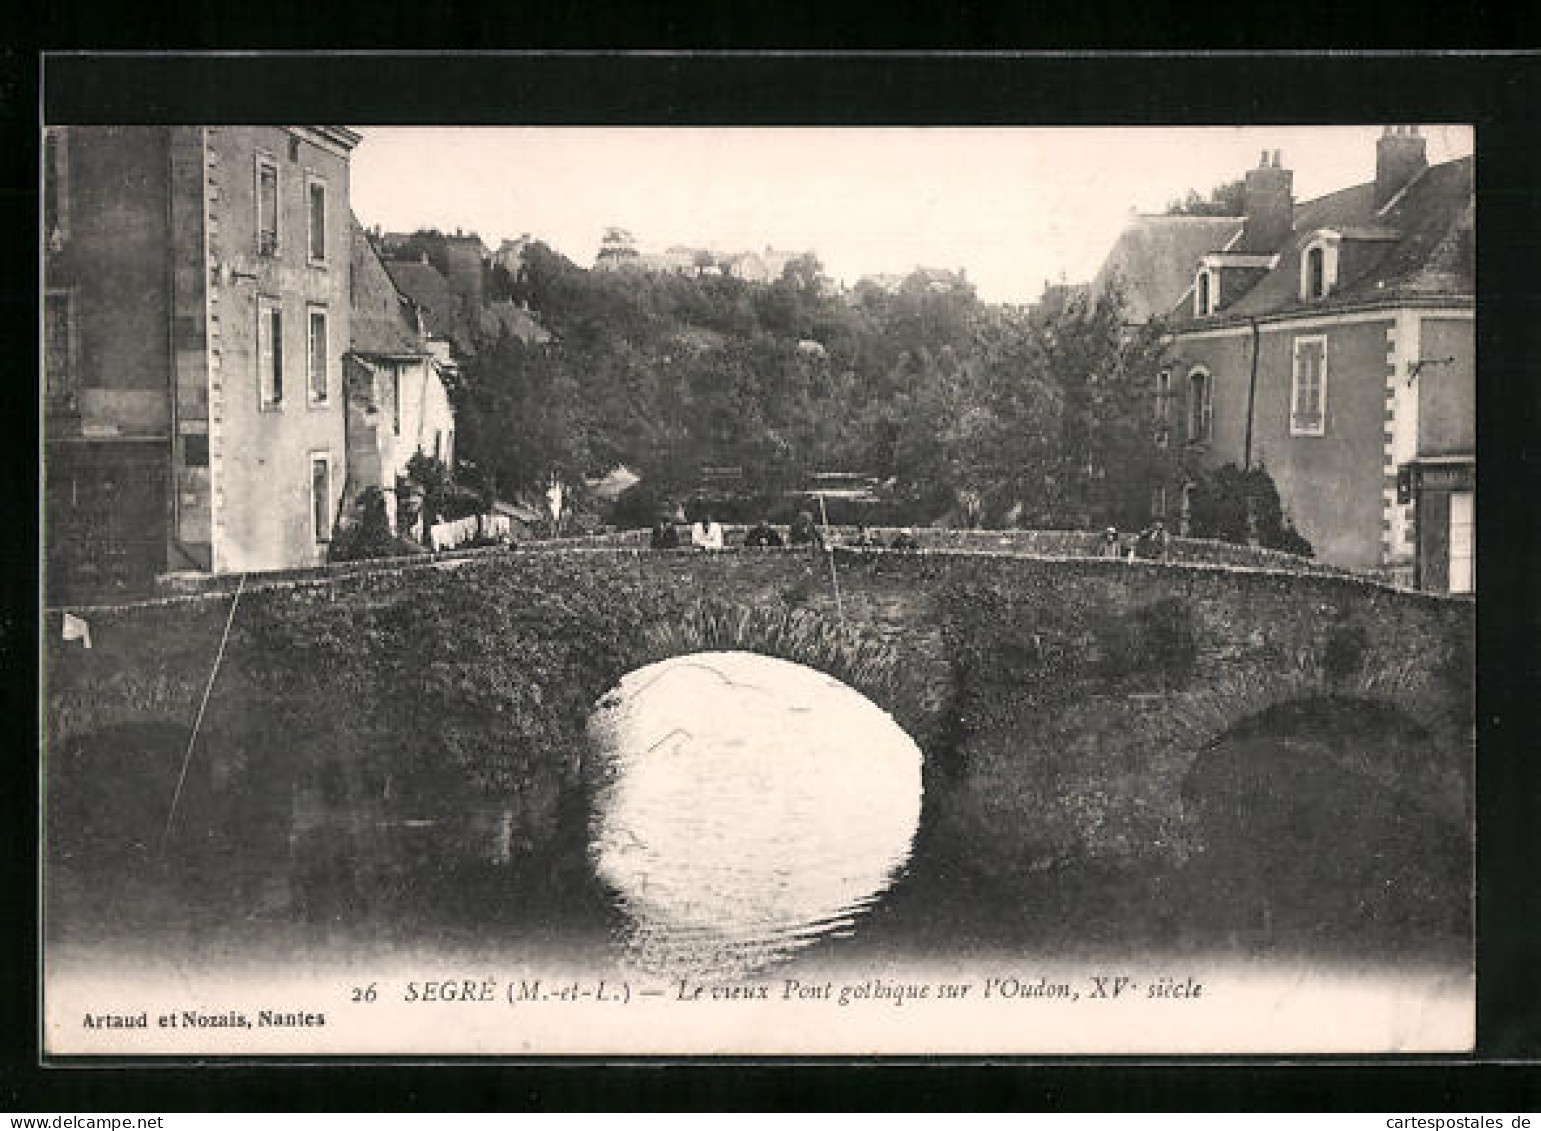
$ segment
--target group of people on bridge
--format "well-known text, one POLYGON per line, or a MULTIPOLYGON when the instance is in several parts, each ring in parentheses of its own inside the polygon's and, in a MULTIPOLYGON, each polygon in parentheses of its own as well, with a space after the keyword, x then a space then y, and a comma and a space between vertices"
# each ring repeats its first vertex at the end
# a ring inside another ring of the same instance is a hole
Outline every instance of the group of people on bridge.
POLYGON ((1126 550, 1117 528, 1110 526, 1104 532, 1101 544, 1101 556, 1115 558, 1127 557, 1131 561, 1137 558, 1164 560, 1167 554, 1167 536, 1163 522, 1157 520, 1138 533, 1126 550))
MULTIPOLYGON (((800 511, 789 525, 785 535, 763 516, 745 533, 742 545, 747 548, 770 548, 807 546, 821 548, 837 545, 855 548, 918 550, 920 545, 910 529, 901 530, 885 545, 881 538, 860 524, 850 540, 843 540, 827 527, 816 525, 809 511, 800 511)), ((690 546, 703 551, 723 550, 728 544, 722 525, 706 511, 690 527, 690 546)), ((671 516, 660 516, 651 530, 650 547, 659 550, 676 549, 683 545, 676 525, 671 516)))

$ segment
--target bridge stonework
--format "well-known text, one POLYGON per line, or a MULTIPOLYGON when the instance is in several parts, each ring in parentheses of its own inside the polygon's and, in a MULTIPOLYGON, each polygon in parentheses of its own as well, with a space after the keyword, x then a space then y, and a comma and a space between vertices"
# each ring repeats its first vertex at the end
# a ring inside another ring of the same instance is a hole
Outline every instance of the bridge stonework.
MULTIPOLYGON (((206 722, 210 760, 233 759, 247 771, 271 758, 270 777, 304 773, 305 758, 364 756, 432 760, 493 797, 519 797, 535 841, 547 810, 580 785, 581 715, 625 673, 657 658, 735 648, 793 659, 839 678, 890 712, 926 753, 926 827, 988 850, 1001 868, 1034 867, 1059 859, 1127 859, 1187 851, 1182 782, 1198 755, 1239 724, 1279 704, 1330 697, 1391 707, 1430 738, 1405 757, 1369 756, 1354 769, 1455 822, 1470 814, 1473 604, 1396 590, 1356 578, 1230 567, 964 552, 836 552, 837 599, 828 556, 794 550, 703 554, 568 548, 487 556, 453 565, 340 576, 323 584, 251 590, 242 599, 206 722)), ((90 613, 95 649, 60 641, 56 614, 50 614, 45 690, 50 748, 126 724, 192 722, 223 630, 229 598, 209 597, 90 613)))

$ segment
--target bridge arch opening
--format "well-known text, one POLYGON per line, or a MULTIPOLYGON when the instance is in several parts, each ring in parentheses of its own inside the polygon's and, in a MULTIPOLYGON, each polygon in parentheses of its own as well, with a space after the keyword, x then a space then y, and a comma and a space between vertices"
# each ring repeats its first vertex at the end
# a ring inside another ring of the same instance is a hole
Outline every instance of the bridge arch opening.
POLYGON ((591 720, 589 858, 620 914, 620 940, 630 959, 643 967, 724 975, 751 970, 782 960, 827 936, 846 934, 903 874, 913 849, 922 809, 922 751, 883 708, 831 675, 790 661, 747 651, 694 652, 649 664, 630 673, 599 701, 591 720))
POLYGON ((1392 705, 1359 699, 1321 695, 1278 704, 1233 726, 1195 759, 1182 784, 1183 807, 1198 851, 1190 867, 1199 913, 1236 938, 1268 945, 1362 946, 1371 938, 1399 950, 1411 940, 1461 941, 1470 930, 1471 848, 1463 820, 1460 784, 1437 770, 1450 760, 1434 735, 1392 705))

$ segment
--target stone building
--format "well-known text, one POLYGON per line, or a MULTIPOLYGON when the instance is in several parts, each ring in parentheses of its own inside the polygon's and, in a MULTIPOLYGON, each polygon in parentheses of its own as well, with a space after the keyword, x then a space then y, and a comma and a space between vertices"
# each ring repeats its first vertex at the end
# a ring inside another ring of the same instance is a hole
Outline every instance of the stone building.
POLYGON ((342 127, 50 127, 44 144, 45 543, 50 601, 146 589, 160 573, 185 571, 217 573, 301 566, 324 561, 340 503, 345 459, 342 358, 349 340, 349 157, 360 136, 342 127))
POLYGON ((1469 157, 1430 167, 1424 138, 1412 127, 1392 127, 1377 142, 1374 178, 1307 202, 1293 200, 1293 177, 1276 152, 1245 174, 1245 214, 1238 232, 1191 263, 1191 285, 1171 310, 1173 362, 1157 412, 1171 439, 1202 465, 1264 466, 1275 480, 1286 510, 1322 560, 1436 590, 1474 590, 1475 325, 1473 160, 1469 157))
POLYGON ((454 415, 441 375, 440 364, 425 337, 421 315, 413 301, 399 291, 363 230, 354 222, 351 235, 351 345, 345 361, 347 417, 347 495, 350 503, 371 487, 383 490, 394 528, 396 491, 414 454, 426 454, 454 467, 454 415))

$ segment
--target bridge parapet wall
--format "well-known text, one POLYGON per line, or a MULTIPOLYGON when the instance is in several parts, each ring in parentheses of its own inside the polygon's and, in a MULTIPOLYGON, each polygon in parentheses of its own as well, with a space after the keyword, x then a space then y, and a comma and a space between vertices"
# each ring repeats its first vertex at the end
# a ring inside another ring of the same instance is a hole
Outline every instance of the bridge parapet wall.
MULTIPOLYGON (((928 818, 988 844, 1003 868, 1077 854, 1110 858, 1182 850, 1182 778, 1198 753, 1233 726, 1278 703, 1331 695, 1392 705, 1438 737, 1439 760, 1362 766, 1390 789, 1416 792, 1458 818, 1469 794, 1472 603, 1399 591, 1357 578, 1256 569, 981 552, 837 553, 838 603, 825 556, 804 551, 697 554, 590 548, 478 556, 424 568, 338 576, 330 584, 264 588, 244 595, 205 724, 210 756, 261 767, 274 782, 323 760, 346 768, 357 791, 396 788, 409 779, 513 799, 535 839, 561 795, 575 785, 587 708, 624 673, 660 656, 724 642, 809 663, 842 678, 889 711, 918 738, 928 758, 928 818)), ((131 722, 191 723, 224 627, 228 597, 212 596, 92 613, 93 650, 60 641, 56 615, 49 614, 45 693, 51 745, 131 722)))

